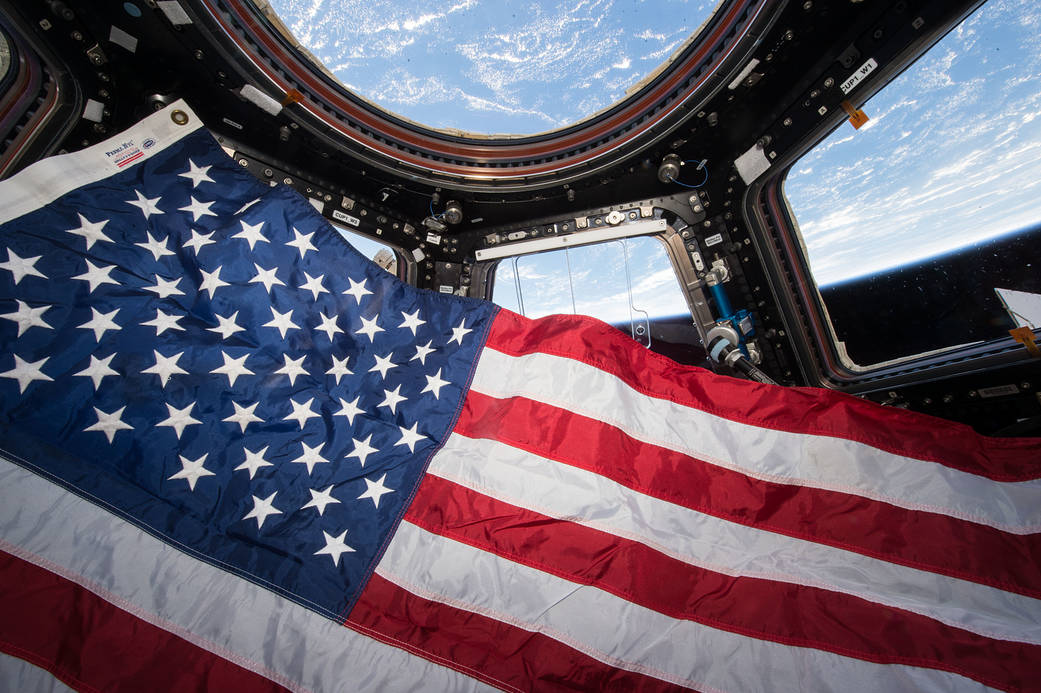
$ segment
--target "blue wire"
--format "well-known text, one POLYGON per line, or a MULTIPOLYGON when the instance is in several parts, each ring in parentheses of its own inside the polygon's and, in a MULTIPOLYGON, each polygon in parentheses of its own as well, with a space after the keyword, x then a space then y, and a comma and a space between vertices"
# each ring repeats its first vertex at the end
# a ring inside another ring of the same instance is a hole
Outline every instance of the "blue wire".
POLYGON ((433 207, 433 198, 431 198, 429 210, 430 210, 430 216, 435 219, 442 219, 445 215, 445 213, 440 213, 442 214, 435 215, 433 207))
POLYGON ((704 161, 694 160, 688 160, 683 162, 684 164, 689 163, 698 163, 704 172, 704 178, 698 185, 692 185, 681 182, 675 178, 671 178, 672 182, 687 188, 695 189, 703 187, 707 183, 708 177, 708 170, 706 165, 704 165, 704 161))

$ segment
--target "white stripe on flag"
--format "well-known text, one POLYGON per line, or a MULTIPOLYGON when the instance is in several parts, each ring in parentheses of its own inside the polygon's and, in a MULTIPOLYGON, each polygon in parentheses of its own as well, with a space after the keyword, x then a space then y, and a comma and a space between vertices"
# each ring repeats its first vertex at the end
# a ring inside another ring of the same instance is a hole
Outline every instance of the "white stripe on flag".
POLYGON ((793 484, 853 494, 910 509, 930 511, 986 525, 1011 533, 1026 534, 1041 531, 1041 507, 1035 502, 1041 490, 1041 479, 1023 482, 999 482, 934 463, 901 456, 843 438, 792 433, 747 425, 636 391, 618 377, 573 359, 539 353, 513 357, 486 347, 482 354, 471 386, 474 391, 500 399, 519 396, 546 403, 614 426, 637 440, 663 447, 763 480, 793 484))
POLYGON ((421 597, 492 618, 551 637, 612 666, 702 690, 734 691, 763 689, 763 681, 769 681, 770 690, 920 691, 991 690, 983 685, 953 673, 902 665, 881 665, 809 648, 784 645, 723 631, 689 621, 673 619, 593 587, 577 584, 424 530, 406 521, 402 523, 376 570, 382 577, 421 597))
POLYGON ((493 690, 474 679, 359 634, 262 587, 189 556, 97 506, 71 494, 23 468, 0 458, 0 537, 10 552, 59 574, 134 615, 289 688, 322 691, 354 691, 359 689, 464 691, 493 690))
POLYGON ((74 691, 48 671, 26 661, 0 652, 0 691, 7 691, 21 693, 72 693, 74 691))
POLYGON ((687 563, 732 576, 746 576, 823 588, 911 611, 972 632, 999 639, 1041 644, 1041 600, 888 562, 849 551, 738 524, 642 494, 599 475, 526 452, 499 442, 453 434, 432 460, 427 472, 516 506, 580 524, 641 543, 687 563))

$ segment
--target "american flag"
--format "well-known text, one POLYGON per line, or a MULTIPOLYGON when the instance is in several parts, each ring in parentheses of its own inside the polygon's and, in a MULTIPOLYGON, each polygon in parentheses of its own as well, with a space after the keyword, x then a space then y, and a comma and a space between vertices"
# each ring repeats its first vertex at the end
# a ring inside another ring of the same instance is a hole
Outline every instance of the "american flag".
POLYGON ((671 363, 597 321, 573 316, 530 321, 482 302, 410 288, 360 256, 296 192, 259 183, 228 158, 187 107, 179 102, 101 146, 36 165, 0 186, 0 341, 0 650, 12 656, 0 664, 23 684, 47 672, 82 690, 175 688, 328 690, 636 689, 760 690, 1041 689, 1041 441, 986 439, 957 424, 878 407, 840 394, 739 381, 671 363))

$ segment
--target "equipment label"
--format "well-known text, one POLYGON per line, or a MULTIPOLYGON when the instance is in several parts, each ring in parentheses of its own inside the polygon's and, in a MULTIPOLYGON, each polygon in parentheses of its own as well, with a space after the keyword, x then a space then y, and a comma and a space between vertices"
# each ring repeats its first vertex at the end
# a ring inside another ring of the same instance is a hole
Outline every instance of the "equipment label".
POLYGON ((349 215, 338 210, 333 210, 332 215, 335 219, 356 227, 360 226, 360 219, 351 215, 349 215))
POLYGON ((869 58, 861 67, 846 80, 839 85, 844 94, 849 94, 859 83, 873 72, 878 66, 877 62, 873 58, 869 58))
POLYGON ((705 239, 705 246, 710 247, 723 242, 723 238, 721 234, 717 234, 710 236, 705 239))
POLYGON ((1016 385, 1012 384, 997 386, 982 388, 977 391, 980 397, 988 398, 1012 395, 1018 394, 1020 391, 1016 385))

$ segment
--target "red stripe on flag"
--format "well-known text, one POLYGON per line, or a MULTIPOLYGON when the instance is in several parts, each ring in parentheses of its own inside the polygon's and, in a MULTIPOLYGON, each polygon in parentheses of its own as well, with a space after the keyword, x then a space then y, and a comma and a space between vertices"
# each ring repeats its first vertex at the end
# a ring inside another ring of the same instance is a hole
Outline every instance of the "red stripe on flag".
POLYGON ((489 497, 429 474, 424 480, 405 518, 421 528, 569 580, 595 587, 668 616, 692 621, 749 637, 802 647, 810 647, 874 662, 924 667, 952 672, 999 688, 1018 688, 1035 683, 1041 647, 986 638, 913 613, 822 589, 752 578, 735 578, 686 564, 639 543, 567 521, 560 521, 489 497))
POLYGON ((282 686, 128 613, 73 582, 6 552, 0 552, 0 650, 35 664, 78 690, 215 690, 286 691, 282 686))
POLYGON ((815 388, 784 388, 718 376, 706 370, 682 366, 635 343, 616 329, 589 317, 559 315, 533 321, 506 310, 500 310, 492 326, 486 346, 513 356, 538 352, 568 358, 591 365, 617 377, 637 391, 752 426, 803 434, 837 437, 864 443, 888 452, 934 462, 999 481, 1022 481, 1041 477, 1041 438, 990 438, 976 434, 970 427, 918 413, 889 409, 846 394, 815 388))
POLYGON ((507 624, 486 616, 420 597, 374 573, 347 620, 348 626, 495 686, 515 690, 543 690, 552 689, 620 691, 678 691, 686 689, 644 675, 615 668, 545 635, 507 624))
POLYGON ((936 513, 908 509, 850 494, 756 479, 676 452, 637 440, 608 424, 525 398, 496 399, 473 391, 469 392, 454 432, 473 438, 490 439, 603 476, 643 494, 741 524, 857 552, 892 562, 992 586, 1041 599, 1041 534, 1018 535, 936 513))

